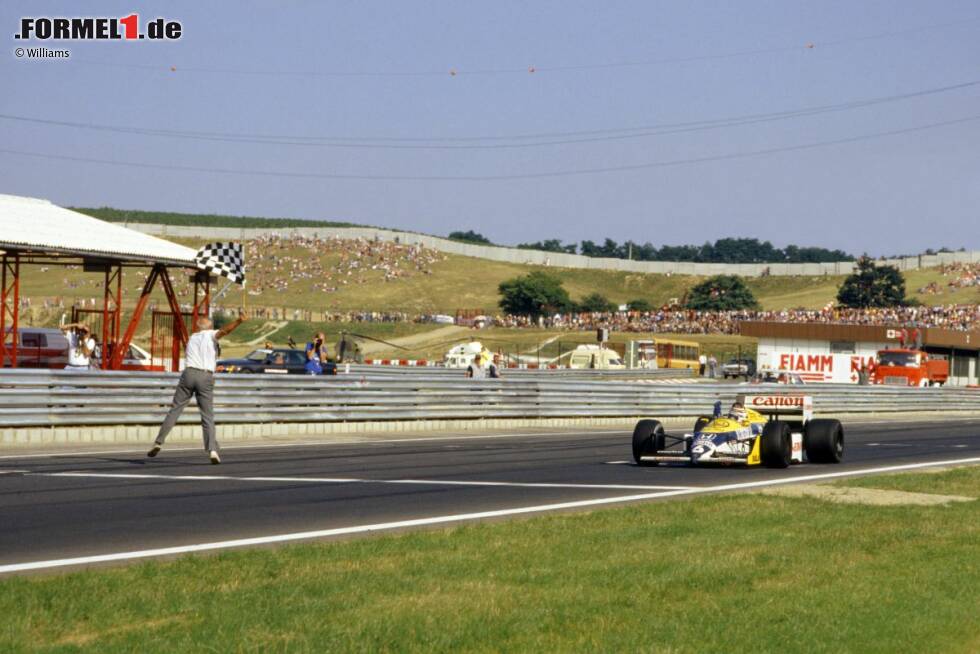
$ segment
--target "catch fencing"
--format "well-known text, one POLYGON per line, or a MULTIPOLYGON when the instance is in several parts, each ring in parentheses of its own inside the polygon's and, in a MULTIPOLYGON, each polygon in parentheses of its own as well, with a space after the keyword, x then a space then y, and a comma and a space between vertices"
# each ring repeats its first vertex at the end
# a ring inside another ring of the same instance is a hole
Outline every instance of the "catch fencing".
MULTIPOLYGON (((216 382, 215 407, 217 422, 227 424, 299 423, 462 419, 596 417, 682 417, 709 413, 715 400, 731 403, 739 393, 765 392, 813 395, 816 415, 829 416, 875 413, 933 412, 938 415, 954 412, 980 412, 980 391, 960 388, 932 389, 819 385, 794 388, 708 383, 657 386, 632 380, 565 378, 540 373, 497 380, 466 380, 457 376, 421 374, 377 377, 354 374, 330 377, 239 375, 219 375, 216 382)), ((178 379, 175 374, 119 372, 76 373, 59 371, 21 370, 0 372, 0 427, 33 427, 159 424, 168 409, 178 379)), ((182 423, 198 422, 197 410, 191 405, 181 418, 182 423)))

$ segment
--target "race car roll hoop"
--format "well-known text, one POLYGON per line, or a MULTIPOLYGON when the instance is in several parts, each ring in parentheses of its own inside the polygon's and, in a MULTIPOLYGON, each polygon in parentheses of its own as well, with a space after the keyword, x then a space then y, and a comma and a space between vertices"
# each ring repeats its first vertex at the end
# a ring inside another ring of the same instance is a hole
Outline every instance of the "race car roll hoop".
POLYGON ((838 463, 843 459, 844 433, 841 423, 835 419, 813 419, 813 397, 800 395, 740 395, 727 414, 722 415, 721 401, 715 403, 713 414, 698 417, 692 432, 679 435, 667 435, 661 422, 654 419, 639 420, 633 432, 632 449, 635 462, 641 466, 669 463, 692 465, 709 464, 754 466, 761 465, 772 468, 784 468, 794 463, 838 463))

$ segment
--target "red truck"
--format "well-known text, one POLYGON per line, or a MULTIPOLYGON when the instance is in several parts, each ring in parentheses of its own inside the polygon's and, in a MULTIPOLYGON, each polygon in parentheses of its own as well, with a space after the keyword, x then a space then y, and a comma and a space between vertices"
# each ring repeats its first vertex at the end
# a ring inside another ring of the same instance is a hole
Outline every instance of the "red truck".
POLYGON ((920 350, 905 348, 893 348, 878 351, 876 365, 874 369, 873 383, 877 384, 921 387, 934 386, 942 386, 947 382, 949 375, 949 361, 944 359, 932 358, 926 353, 920 350))

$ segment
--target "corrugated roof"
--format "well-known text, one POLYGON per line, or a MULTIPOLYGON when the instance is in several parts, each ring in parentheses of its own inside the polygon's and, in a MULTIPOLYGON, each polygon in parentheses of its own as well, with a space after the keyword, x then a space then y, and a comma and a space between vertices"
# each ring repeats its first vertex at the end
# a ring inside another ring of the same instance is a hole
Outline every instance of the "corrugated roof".
POLYGON ((196 250, 54 205, 47 200, 0 194, 0 249, 63 253, 95 258, 170 264, 196 268, 194 259, 196 250))

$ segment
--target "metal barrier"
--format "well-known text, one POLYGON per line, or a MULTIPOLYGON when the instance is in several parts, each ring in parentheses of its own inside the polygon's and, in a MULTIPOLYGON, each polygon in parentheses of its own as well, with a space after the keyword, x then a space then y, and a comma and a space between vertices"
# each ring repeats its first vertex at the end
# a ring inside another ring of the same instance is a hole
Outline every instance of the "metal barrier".
MULTIPOLYGON (((452 419, 662 416, 667 417, 693 416, 707 413, 716 399, 728 404, 741 392, 799 393, 804 389, 714 384, 645 385, 632 381, 557 379, 542 374, 535 378, 472 381, 455 377, 422 375, 369 379, 352 374, 333 377, 219 375, 216 383, 215 410, 218 423, 296 423, 452 419)), ((0 372, 0 427, 18 427, 158 424, 168 410, 178 378, 174 374, 118 372, 77 373, 60 371, 24 370, 0 372)), ((805 387, 805 393, 813 396, 816 414, 826 416, 880 412, 980 412, 980 392, 971 389, 937 388, 932 389, 815 385, 805 387)), ((181 416, 182 424, 199 420, 193 405, 181 416)))
MULTIPOLYGON (((693 379, 694 370, 677 368, 651 369, 642 368, 618 370, 580 369, 559 368, 555 369, 541 368, 534 369, 508 368, 500 367, 500 373, 504 378, 533 379, 569 379, 588 380, 603 379, 618 380, 641 379, 693 379)), ((389 366, 362 364, 349 364, 349 375, 376 377, 432 376, 439 378, 450 378, 465 379, 465 370, 438 366, 389 366)), ((346 363, 338 366, 340 371, 346 371, 346 363)))

